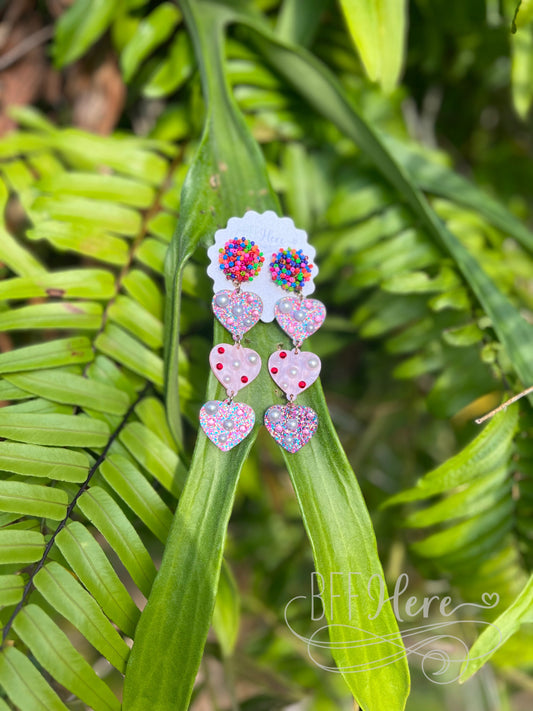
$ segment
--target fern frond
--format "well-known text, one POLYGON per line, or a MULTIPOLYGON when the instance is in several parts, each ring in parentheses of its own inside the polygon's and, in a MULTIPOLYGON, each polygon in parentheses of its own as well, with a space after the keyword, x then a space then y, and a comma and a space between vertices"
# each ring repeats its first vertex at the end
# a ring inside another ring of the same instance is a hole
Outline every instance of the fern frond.
MULTIPOLYGON (((158 394, 163 386, 162 335, 162 278, 164 254, 174 228, 181 184, 174 174, 179 164, 175 150, 163 143, 119 137, 101 138, 77 131, 56 129, 34 113, 22 109, 18 116, 27 128, 11 135, 3 145, 4 202, 17 200, 31 224, 25 240, 10 234, 0 241, 0 258, 13 274, 0 282, 0 328, 13 339, 13 349, 0 355, 0 398, 8 403, 0 411, 0 469, 7 473, 0 483, 0 596, 4 628, 0 665, 0 679, 12 703, 21 708, 63 708, 68 691, 94 710, 120 708, 114 687, 96 675, 83 645, 73 644, 63 630, 71 626, 122 675, 129 652, 125 637, 133 637, 139 614, 138 602, 149 593, 156 570, 151 556, 134 527, 137 517, 164 544, 172 518, 172 511, 185 475, 185 465, 177 453, 158 394), (42 239, 72 267, 50 272, 33 254, 42 239), (54 682, 54 690, 20 650, 27 650, 54 682), (91 266, 81 268, 79 259, 91 259, 91 266)), ((183 401, 200 396, 182 379, 183 401)))

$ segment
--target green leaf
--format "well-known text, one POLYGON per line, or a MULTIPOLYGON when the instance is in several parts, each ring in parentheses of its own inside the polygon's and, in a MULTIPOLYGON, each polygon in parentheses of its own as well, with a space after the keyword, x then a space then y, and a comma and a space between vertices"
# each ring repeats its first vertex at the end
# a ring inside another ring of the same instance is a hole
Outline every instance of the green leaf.
POLYGON ((129 262, 129 246, 126 241, 110 233, 100 229, 97 225, 81 220, 75 223, 67 221, 56 221, 44 219, 40 219, 35 228, 27 231, 28 238, 34 240, 46 239, 60 252, 70 251, 83 254, 108 263, 123 265, 129 262))
POLYGON ((36 198, 31 207, 31 214, 35 221, 53 220, 64 221, 79 221, 85 224, 96 224, 99 230, 106 230, 127 236, 136 236, 141 228, 141 217, 138 212, 128 207, 122 206, 110 201, 96 200, 74 195, 40 196, 36 198))
POLYGON ((12 440, 34 444, 82 447, 96 447, 105 446, 110 435, 109 426, 104 422, 80 415, 17 413, 6 412, 5 409, 0 409, 0 436, 12 440))
POLYGON ((136 257, 139 261, 152 269, 157 273, 162 274, 164 270, 164 263, 167 250, 167 246, 156 239, 147 238, 149 239, 144 239, 138 250, 136 252, 136 257))
POLYGON ((73 364, 78 363, 86 363, 93 360, 94 355, 90 341, 84 337, 73 337, 75 338, 60 339, 35 345, 28 346, 0 354, 0 373, 12 373, 20 371, 27 371, 73 364))
POLYGON ((116 175, 96 174, 71 171, 58 171, 39 181, 37 187, 43 192, 76 195, 88 198, 117 202, 140 209, 150 208, 154 200, 154 189, 141 181, 116 175))
POLYGON ((142 271, 133 268, 125 277, 122 282, 122 286, 128 294, 158 319, 162 321, 163 315, 163 298, 160 291, 152 279, 142 271))
POLYGON ((119 0, 76 0, 67 11, 62 14, 57 23, 53 51, 54 59, 56 67, 60 68, 72 62, 84 54, 89 48, 105 31, 109 26, 120 4, 119 0))
POLYGON ((1 225, 0 227, 0 261, 6 265, 16 274, 23 278, 26 277, 38 276, 44 273, 45 269, 29 251, 21 246, 1 225))
POLYGON ((65 517, 68 500, 66 492, 61 489, 12 481, 0 481, 0 511, 10 512, 56 520, 61 520, 65 517))
POLYGON ((119 295, 111 305, 107 311, 109 319, 129 331, 148 347, 154 349, 158 349, 162 347, 163 343, 163 323, 156 318, 145 308, 128 297, 119 295))
POLYGON ((22 575, 0 575, 0 606, 6 606, 16 604, 19 602, 22 597, 24 588, 24 579, 22 575))
POLYGON ((191 75, 195 67, 194 55, 189 37, 185 32, 179 32, 173 41, 167 56, 153 74, 142 90, 144 96, 151 99, 165 97, 178 90, 191 75))
POLYGON ((470 649, 466 661, 462 664, 460 683, 464 683, 489 660, 493 653, 519 630, 522 624, 531 622, 531 611, 533 603, 533 574, 520 593, 509 607, 493 621, 491 625, 486 627, 470 649))
POLYGON ((77 506, 83 513, 98 529, 112 547, 138 587, 144 594, 148 595, 156 572, 155 567, 150 556, 136 531, 119 506, 110 495, 100 487, 92 486, 78 499, 77 506))
POLYGON ((37 561, 41 558, 45 546, 44 539, 41 533, 35 531, 2 529, 0 532, 0 564, 23 563, 25 564, 37 561))
POLYGON ((103 613, 100 607, 94 599, 75 579, 72 574, 56 562, 49 562, 37 574, 34 579, 35 586, 52 607, 75 626, 93 646, 112 664, 122 673, 129 653, 129 648, 103 613))
POLYGON ((120 703, 102 679, 100 679, 88 663, 79 653, 60 629, 41 608, 34 604, 29 604, 22 608, 13 623, 13 628, 22 641, 27 645, 38 662, 62 685, 77 696, 95 711, 119 711, 120 703))
POLYGON ((153 432, 142 424, 133 422, 126 425, 120 435, 120 440, 137 461, 143 467, 166 489, 175 496, 178 497, 185 481, 187 471, 179 459, 176 453, 153 432))
POLYGON ((464 484, 499 468, 507 465, 518 422, 518 407, 514 404, 492 418, 477 437, 456 455, 418 480, 416 486, 405 490, 389 498, 385 503, 387 507, 392 505, 425 499, 444 492, 453 487, 464 484))
POLYGON ((4 331, 11 330, 44 329, 65 329, 96 330, 100 328, 102 315, 102 306, 95 302, 55 302, 57 303, 34 304, 16 309, 14 308, 0 313, 0 330, 4 331))
POLYGON ((512 39, 511 47, 512 49, 512 64, 511 69, 512 91, 513 103, 516 111, 522 119, 526 119, 533 100, 533 88, 531 80, 531 76, 533 69, 533 25, 523 27, 512 39))
POLYGON ((181 14, 175 6, 167 2, 163 2, 144 19, 140 23, 137 30, 124 49, 121 55, 120 62, 125 82, 130 82, 138 68, 145 58, 151 54, 157 47, 170 37, 175 27, 181 18, 181 14))
POLYGON ((78 522, 71 522, 56 536, 56 542, 62 554, 83 585, 96 600, 109 619, 117 625, 124 633, 133 638, 135 633, 135 629, 140 613, 103 551, 84 525, 78 522))
POLYGON ((532 0, 518 0, 512 22, 512 32, 515 33, 519 27, 523 27, 533 21, 533 4, 532 0))
POLYGON ((159 400, 153 397, 144 397, 135 408, 135 412, 143 423, 162 440, 172 449, 175 450, 175 444, 167 423, 166 414, 163 403, 159 400))
POLYGON ((41 477, 71 482, 83 482, 87 476, 89 468, 87 455, 64 448, 49 447, 27 444, 0 441, 0 470, 12 472, 23 475, 41 477))
POLYGON ((224 656, 230 656, 234 650, 239 631, 240 619, 240 601, 238 588, 230 568, 227 563, 223 560, 221 570, 213 615, 213 624, 222 652, 224 656))
POLYGON ((20 389, 29 393, 58 402, 77 406, 111 414, 122 415, 127 411, 130 401, 127 393, 117 388, 98 381, 94 379, 57 370, 40 370, 42 371, 20 374, 6 375, 6 381, 20 389))
POLYGON ((13 646, 5 646, 0 653, 0 681, 11 701, 22 711, 68 711, 67 707, 63 704, 51 687, 28 658, 21 652, 13 646))
POLYGON ((120 497, 143 522, 162 542, 166 541, 173 517, 170 510, 137 468, 128 458, 117 454, 112 454, 100 465, 100 472, 106 481, 117 493, 120 497))
POLYGON ((107 300, 113 296, 115 291, 114 277, 111 272, 93 269, 73 269, 63 272, 54 272, 32 277, 24 277, 9 279, 0 282, 0 299, 21 299, 45 297, 66 298, 79 298, 107 300))
MULTIPOLYGON (((163 363, 162 359, 120 328, 112 324, 108 324, 104 332, 98 335, 95 341, 95 346, 102 352, 131 370, 152 382, 157 386, 163 386, 163 363)), ((0 370, 1 368, 1 359, 0 355, 0 370)))
POLYGON ((406 0, 340 0, 340 5, 344 13, 349 30, 367 73, 371 81, 378 81, 385 91, 389 91, 397 84, 402 66, 403 60, 406 29, 407 11, 406 0))

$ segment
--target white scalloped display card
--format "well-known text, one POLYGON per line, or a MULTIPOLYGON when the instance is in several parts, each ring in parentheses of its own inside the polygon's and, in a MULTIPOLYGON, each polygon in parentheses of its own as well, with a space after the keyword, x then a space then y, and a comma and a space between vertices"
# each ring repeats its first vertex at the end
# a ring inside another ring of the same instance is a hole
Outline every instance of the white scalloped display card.
POLYGON ((269 267, 272 255, 282 248, 302 249, 313 265, 311 277, 302 289, 303 295, 307 296, 315 291, 314 278, 319 271, 315 263, 316 250, 308 242, 308 236, 304 230, 296 228, 292 219, 285 217, 280 217, 271 210, 260 214, 254 211, 247 211, 243 217, 231 217, 224 229, 217 230, 214 243, 207 251, 210 262, 207 272, 213 281, 213 293, 233 288, 232 283, 225 276, 219 266, 219 250, 230 240, 242 237, 255 242, 264 255, 265 261, 259 274, 250 282, 242 283, 241 290, 250 291, 259 295, 263 302, 263 312, 261 318, 262 322, 271 322, 274 318, 274 305, 283 297, 294 292, 286 291, 272 281, 269 267))

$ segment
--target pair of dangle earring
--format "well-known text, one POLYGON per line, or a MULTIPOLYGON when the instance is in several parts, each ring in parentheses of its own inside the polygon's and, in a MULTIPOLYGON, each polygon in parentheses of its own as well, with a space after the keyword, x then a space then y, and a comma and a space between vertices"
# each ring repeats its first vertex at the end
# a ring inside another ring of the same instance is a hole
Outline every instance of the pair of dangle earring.
POLYGON ((282 298, 276 303, 274 311, 276 320, 282 329, 293 341, 293 350, 277 350, 269 358, 268 367, 271 377, 284 393, 288 401, 287 405, 273 405, 265 412, 264 423, 266 428, 279 445, 291 453, 295 453, 312 438, 318 428, 318 415, 312 408, 294 404, 297 396, 311 386, 319 376, 321 368, 320 358, 315 353, 300 350, 304 340, 318 330, 324 321, 326 314, 325 306, 318 300, 304 297, 302 291, 304 284, 310 279, 312 267, 301 250, 283 249, 272 255, 270 267, 272 280, 286 291, 293 293, 282 298))
POLYGON ((252 349, 243 347, 241 343, 243 335, 259 321, 263 310, 262 300, 257 294, 241 290, 241 284, 252 280, 260 271, 264 261, 263 255, 255 243, 243 238, 229 240, 219 254, 219 265, 228 280, 236 286, 233 290, 221 290, 214 295, 212 305, 215 316, 231 334, 234 340, 233 344, 220 343, 214 346, 210 353, 209 360, 213 373, 226 390, 227 397, 224 401, 214 400, 208 402, 201 408, 199 417, 201 426, 210 440, 222 451, 228 451, 242 441, 252 430, 255 420, 254 410, 246 403, 235 403, 233 399, 241 389, 250 384, 259 374, 262 364, 260 356, 252 349))

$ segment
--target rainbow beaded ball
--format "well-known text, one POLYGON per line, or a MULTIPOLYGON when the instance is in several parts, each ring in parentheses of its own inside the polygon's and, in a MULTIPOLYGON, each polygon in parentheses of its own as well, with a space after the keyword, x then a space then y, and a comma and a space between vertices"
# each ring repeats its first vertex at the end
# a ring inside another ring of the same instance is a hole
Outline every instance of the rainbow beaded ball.
POLYGON ((303 254, 302 250, 296 250, 292 248, 280 249, 277 253, 273 254, 270 266, 271 277, 273 281, 287 291, 301 291, 304 285, 311 277, 311 273, 313 265, 309 263, 307 256, 303 254))
POLYGON ((228 279, 234 282, 239 283, 252 280, 259 272, 264 262, 264 258, 263 254, 255 243, 243 237, 230 240, 219 251, 219 267, 228 279))

